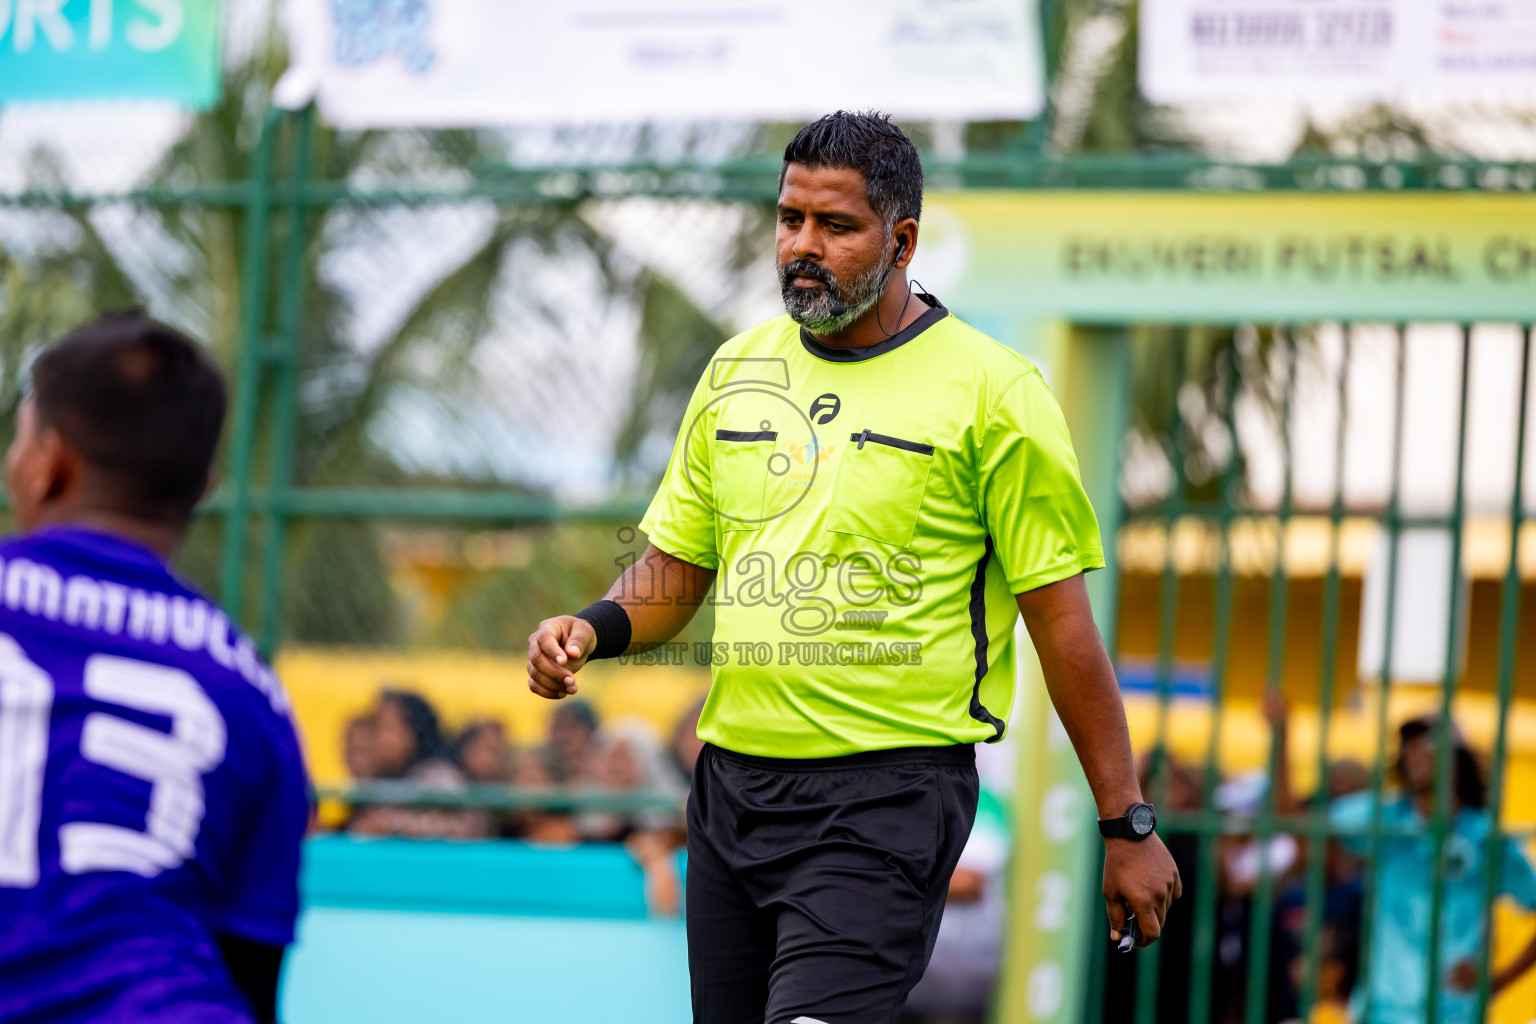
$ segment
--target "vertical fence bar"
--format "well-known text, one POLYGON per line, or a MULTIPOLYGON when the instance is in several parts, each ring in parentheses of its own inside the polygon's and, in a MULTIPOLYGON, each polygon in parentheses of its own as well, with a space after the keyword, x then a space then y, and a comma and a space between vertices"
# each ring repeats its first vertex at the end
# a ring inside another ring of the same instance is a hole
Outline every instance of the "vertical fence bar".
POLYGON ((315 111, 311 105, 299 114, 298 134, 288 180, 293 188, 289 197, 289 231, 284 247, 280 272, 277 351, 273 352, 276 368, 272 457, 263 535, 262 585, 257 624, 258 645, 264 656, 270 657, 275 650, 280 626, 285 542, 288 522, 285 501, 292 481, 300 356, 298 336, 303 302, 304 265, 308 238, 307 190, 302 187, 309 173, 315 111))
MULTIPOLYGON (((1224 414, 1232 452, 1223 470, 1218 511, 1218 561, 1216 566, 1211 706, 1207 754, 1202 786, 1201 821, 1211 818, 1219 778, 1219 749, 1224 713, 1233 593, 1233 576, 1230 553, 1230 531, 1238 496, 1238 471, 1241 451, 1235 426, 1235 407, 1238 391, 1239 371, 1235 343, 1227 353, 1224 414)), ((1199 839, 1199 863, 1194 894, 1195 900, 1188 1021, 1192 1024, 1206 1024, 1210 1017, 1212 964, 1215 956, 1218 872, 1217 867, 1217 831, 1202 827, 1199 839)))
POLYGON ((1378 677, 1375 730, 1377 746, 1372 775, 1373 798, 1366 860, 1358 952, 1360 967, 1357 980, 1364 992, 1362 1020, 1370 1020, 1374 980, 1372 945, 1372 927, 1377 896, 1376 877, 1381 855, 1386 776, 1389 698, 1391 693, 1395 627, 1399 537, 1402 528, 1401 491, 1407 346, 1407 324, 1398 324, 1390 485, 1390 491, 1385 520, 1388 541, 1385 612, 1382 663, 1378 677))
POLYGON ((1524 466, 1531 356, 1531 333, 1528 327, 1522 331, 1517 435, 1510 516, 1510 552, 1501 594, 1500 634, 1497 692, 1498 719, 1491 762, 1488 795, 1489 830, 1484 858, 1484 884, 1482 912, 1482 941, 1475 1009, 1471 1020, 1484 1021, 1491 997, 1494 903, 1500 890, 1505 843, 1502 828, 1502 805, 1505 777, 1508 715, 1513 694, 1513 680, 1519 637, 1518 631, 1522 581, 1519 562, 1520 532, 1524 522, 1524 466))
POLYGON ((1340 537, 1345 508, 1344 498, 1346 437, 1348 414, 1348 387, 1351 364, 1352 325, 1344 325, 1338 391, 1338 414, 1335 438, 1335 483, 1330 515, 1329 561, 1324 593, 1322 647, 1317 710, 1318 718, 1317 795, 1307 819, 1308 831, 1303 982, 1298 1007, 1300 1018, 1309 1020, 1316 995, 1320 962, 1320 945, 1325 907, 1325 857, 1327 810, 1325 803, 1329 778, 1329 737, 1334 697, 1340 597, 1340 537))
MULTIPOLYGON (((1041 38, 1045 85, 1044 105, 1039 115, 1027 128, 1023 136, 1023 146, 1025 157, 1036 155, 1048 145, 1055 120, 1055 85, 1061 62, 1062 51, 1065 47, 1069 28, 1066 24, 1066 14, 1062 0, 1039 0, 1038 22, 1041 38)), ((1021 165, 1024 161, 1016 161, 1015 166, 1021 165)))
POLYGON ((221 603, 233 621, 241 621, 245 575, 245 546, 250 502, 252 459, 261 393, 263 331, 269 239, 267 231, 272 189, 272 152, 282 113, 274 108, 266 111, 253 157, 251 190, 247 205, 240 319, 240 346, 237 361, 228 469, 232 499, 225 517, 220 576, 221 603))
MULTIPOLYGON (((1282 745, 1277 733, 1272 735, 1268 757, 1269 783, 1255 831, 1261 853, 1249 924, 1248 949, 1249 972, 1246 981, 1245 1024, 1264 1024, 1266 1017, 1274 881, 1267 850, 1275 830, 1280 773, 1289 771, 1289 765, 1281 762, 1282 745)), ((1285 362, 1280 412, 1284 475, 1281 500, 1277 513, 1276 555, 1270 591, 1270 609, 1265 694, 1272 695, 1282 692, 1289 589, 1286 546, 1293 506, 1293 453, 1290 416, 1294 391, 1296 352, 1293 337, 1287 331, 1283 350, 1285 362)))
MULTIPOLYGON (((1096 361, 1095 402, 1103 402, 1105 376, 1112 372, 1114 407, 1122 411, 1115 417, 1116 455, 1113 482, 1118 497, 1123 466, 1120 455, 1126 433, 1126 422, 1130 399, 1130 349, 1133 342, 1126 327, 1121 326, 1119 344, 1115 351, 1117 359, 1096 361)), ((1098 928, 1087 929, 1088 946, 1083 1011, 1083 1024, 1102 1024, 1105 1016, 1104 998, 1109 952, 1106 925, 1101 918, 1098 928)), ((1122 573, 1122 567, 1116 562, 1112 567, 1107 606, 1113 610, 1103 636, 1105 646, 1115 659, 1118 682, 1121 618, 1119 613, 1122 573)), ((1094 842, 1092 879, 1102 879, 1105 848, 1103 842, 1094 842)), ((1116 534, 1125 520, 1123 498, 1115 523, 1116 534)))
POLYGON ((1431 825, 1431 897, 1428 935, 1425 1021, 1434 1024, 1439 1018, 1441 930, 1443 913, 1443 861, 1451 814, 1451 719, 1459 649, 1460 591, 1462 536, 1465 511, 1465 479, 1472 324, 1463 324, 1462 356, 1456 473, 1451 524, 1451 585, 1449 599, 1448 639, 1439 713, 1434 732, 1436 771, 1433 819, 1431 825))
MULTIPOLYGON (((1185 379, 1187 337, 1175 337, 1170 368, 1173 386, 1171 397, 1171 457, 1174 477, 1172 489, 1165 505, 1166 535, 1164 568, 1161 589, 1156 694, 1157 703, 1155 740, 1150 759, 1149 800, 1155 804, 1163 799, 1169 708, 1171 695, 1178 601, 1179 577, 1174 548, 1175 529, 1183 512, 1185 493, 1185 433, 1179 398, 1185 379)), ((1138 951, 1135 1024, 1154 1024, 1157 1014, 1160 946, 1154 945, 1138 951)))

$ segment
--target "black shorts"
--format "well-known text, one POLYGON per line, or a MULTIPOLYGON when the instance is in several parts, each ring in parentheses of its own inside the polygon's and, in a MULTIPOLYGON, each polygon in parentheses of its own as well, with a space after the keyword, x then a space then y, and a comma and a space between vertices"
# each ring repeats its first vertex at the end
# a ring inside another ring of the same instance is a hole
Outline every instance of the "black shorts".
POLYGON ((698 761, 689 802, 686 911, 694 1022, 702 1024, 890 1024, 932 954, 949 881, 974 822, 979 789, 972 746, 908 748, 809 760, 751 757, 706 745, 698 761))

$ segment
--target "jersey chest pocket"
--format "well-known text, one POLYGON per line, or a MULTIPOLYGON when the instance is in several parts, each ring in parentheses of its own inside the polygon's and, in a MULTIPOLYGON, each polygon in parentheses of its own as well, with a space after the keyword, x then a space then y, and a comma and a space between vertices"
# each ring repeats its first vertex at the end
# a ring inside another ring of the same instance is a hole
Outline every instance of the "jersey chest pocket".
POLYGON ((712 480, 715 511, 722 531, 762 529, 768 477, 777 439, 777 432, 769 430, 749 431, 716 429, 713 454, 712 480))
POLYGON ((903 549, 910 547, 934 456, 934 445, 878 434, 867 429, 851 435, 850 443, 841 457, 828 518, 828 530, 868 538, 903 549))

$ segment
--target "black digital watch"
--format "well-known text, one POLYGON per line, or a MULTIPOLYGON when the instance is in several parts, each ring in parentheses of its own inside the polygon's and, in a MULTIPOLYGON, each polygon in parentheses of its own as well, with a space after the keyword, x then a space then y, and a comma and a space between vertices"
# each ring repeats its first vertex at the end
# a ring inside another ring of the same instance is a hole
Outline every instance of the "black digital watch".
POLYGON ((1097 820, 1100 834, 1107 838, 1121 838, 1141 841, 1153 834, 1156 826, 1155 810, 1152 804, 1144 802, 1132 803, 1121 817, 1097 820))

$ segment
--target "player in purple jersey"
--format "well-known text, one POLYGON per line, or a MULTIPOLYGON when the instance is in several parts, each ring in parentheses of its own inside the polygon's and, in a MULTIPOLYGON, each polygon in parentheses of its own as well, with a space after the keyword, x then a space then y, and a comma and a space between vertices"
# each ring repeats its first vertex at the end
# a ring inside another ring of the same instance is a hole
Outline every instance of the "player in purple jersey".
POLYGON ((293 937, 301 840, 310 814, 306 776, 283 690, 252 644, 217 607, 167 567, 207 484, 227 401, 224 381, 195 344, 138 312, 107 316, 71 334, 37 358, 4 470, 19 536, 0 543, 0 1022, 155 1022, 174 1024, 273 1021, 282 953, 293 937))

